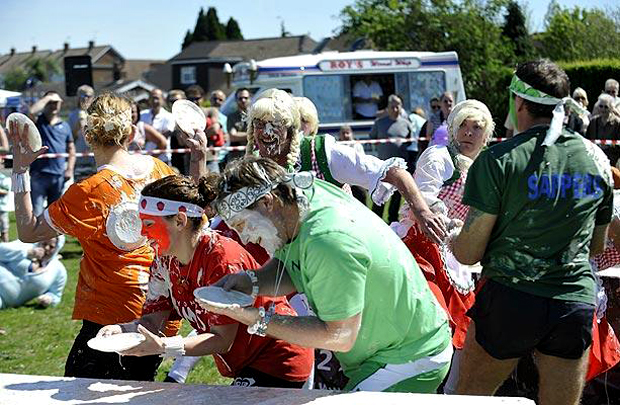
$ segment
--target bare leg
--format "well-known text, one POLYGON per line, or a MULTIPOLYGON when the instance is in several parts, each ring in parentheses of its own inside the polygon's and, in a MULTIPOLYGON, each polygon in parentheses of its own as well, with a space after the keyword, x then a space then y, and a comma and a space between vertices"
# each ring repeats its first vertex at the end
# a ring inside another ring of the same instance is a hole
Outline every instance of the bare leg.
POLYGON ((473 320, 468 329, 465 345, 461 356, 458 382, 456 392, 459 395, 493 395, 498 388, 507 378, 518 363, 519 359, 498 360, 487 353, 478 343, 475 338, 475 324, 473 320))
POLYGON ((579 405, 581 395, 584 386, 590 349, 587 349, 580 359, 572 360, 546 355, 536 351, 536 359, 540 377, 539 390, 539 405, 563 404, 564 405, 579 405))

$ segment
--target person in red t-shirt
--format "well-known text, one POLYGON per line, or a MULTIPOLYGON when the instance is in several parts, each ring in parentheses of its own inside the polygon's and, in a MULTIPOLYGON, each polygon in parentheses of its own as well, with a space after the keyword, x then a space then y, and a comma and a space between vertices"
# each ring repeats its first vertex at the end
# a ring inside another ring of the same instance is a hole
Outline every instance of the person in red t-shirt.
MULTIPOLYGON (((174 357, 186 354, 192 356, 213 355, 219 371, 224 376, 234 378, 233 385, 296 388, 301 388, 310 375, 313 364, 313 351, 281 340, 250 334, 245 326, 227 317, 206 311, 195 300, 193 292, 196 288, 211 285, 225 275, 249 269, 258 269, 259 265, 246 250, 234 241, 208 229, 203 208, 213 198, 204 198, 210 191, 202 179, 197 185, 191 178, 183 176, 169 176, 145 186, 139 205, 143 233, 159 254, 152 269, 148 295, 143 311, 146 315, 131 323, 104 326, 99 332, 98 336, 137 331, 145 336, 146 340, 139 345, 121 353, 125 355, 140 356, 158 354, 174 357), (185 318, 197 332, 198 336, 165 338, 158 337, 164 321, 176 317, 185 318)), ((254 302, 254 307, 269 307, 273 301, 278 314, 297 315, 286 299, 258 296, 254 302)))

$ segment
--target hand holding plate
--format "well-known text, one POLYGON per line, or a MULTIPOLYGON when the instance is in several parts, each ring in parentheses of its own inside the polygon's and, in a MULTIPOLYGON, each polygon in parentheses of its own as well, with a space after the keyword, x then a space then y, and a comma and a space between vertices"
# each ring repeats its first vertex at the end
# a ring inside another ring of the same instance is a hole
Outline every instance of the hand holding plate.
POLYGON ((120 354, 124 355, 141 356, 154 355, 158 355, 164 353, 164 347, 162 339, 152 333, 142 325, 138 325, 137 332, 142 334, 146 339, 138 345, 132 348, 119 352, 120 354))
POLYGON ((23 172, 27 170, 32 162, 41 155, 47 152, 48 146, 41 146, 40 136, 36 127, 32 121, 22 114, 14 113, 7 118, 8 126, 8 136, 13 146, 13 172, 23 172))

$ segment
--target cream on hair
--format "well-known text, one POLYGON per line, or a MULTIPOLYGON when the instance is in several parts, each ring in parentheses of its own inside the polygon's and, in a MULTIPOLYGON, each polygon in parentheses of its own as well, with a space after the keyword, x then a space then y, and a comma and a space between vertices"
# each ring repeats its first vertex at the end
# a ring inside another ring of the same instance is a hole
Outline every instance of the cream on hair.
POLYGON ((294 166, 297 161, 300 150, 301 135, 299 131, 300 127, 300 116, 298 108, 292 97, 284 91, 277 89, 268 89, 260 94, 249 110, 248 115, 248 122, 246 155, 252 155, 256 147, 253 122, 255 119, 272 122, 283 125, 287 130, 287 134, 293 133, 290 144, 290 151, 287 157, 287 165, 294 166))

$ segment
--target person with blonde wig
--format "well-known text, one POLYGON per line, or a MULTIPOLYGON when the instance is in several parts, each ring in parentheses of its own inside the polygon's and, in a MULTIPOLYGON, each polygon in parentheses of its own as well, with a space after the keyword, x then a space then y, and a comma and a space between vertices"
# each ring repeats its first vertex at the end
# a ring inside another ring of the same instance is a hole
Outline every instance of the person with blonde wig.
MULTIPOLYGON (((19 129, 14 125, 8 130, 14 146, 13 187, 15 194, 16 222, 19 238, 24 242, 36 242, 64 234, 74 236, 81 244, 83 251, 76 291, 73 319, 82 320, 82 327, 74 343, 65 366, 65 376, 89 378, 136 380, 153 380, 161 359, 155 356, 119 360, 117 353, 99 352, 87 347, 88 340, 95 337, 102 325, 132 321, 141 316, 154 252, 140 233, 140 221, 137 204, 141 189, 148 183, 174 173, 167 165, 152 156, 132 155, 126 150, 132 139, 131 105, 127 99, 111 94, 103 94, 95 98, 87 110, 85 139, 93 151, 97 167, 95 174, 73 185, 38 217, 34 215, 30 198, 29 167, 36 158, 47 151, 46 147, 34 152, 26 147, 28 128, 19 129)), ((205 172, 198 169, 205 166, 204 153, 196 151, 207 144, 203 134, 199 132, 195 139, 191 139, 196 176, 205 172)))
MULTIPOLYGON (((494 122, 490 112, 486 105, 476 100, 466 100, 456 104, 447 119, 448 146, 434 145, 425 150, 419 158, 414 176, 416 183, 429 206, 436 213, 445 216, 450 228, 458 228, 467 215, 468 207, 461 202, 469 166, 489 140, 494 130, 494 122)), ((470 274, 453 256, 445 243, 436 244, 421 232, 406 205, 401 211, 403 217, 400 222, 391 224, 393 228, 409 248, 428 281, 432 290, 449 314, 453 331, 453 344, 456 350, 452 370, 444 389, 445 393, 453 393, 456 388, 459 354, 464 344, 466 334, 470 321, 465 312, 474 304, 474 284, 470 274)))
MULTIPOLYGON (((248 113, 248 139, 246 155, 258 155, 272 159, 289 172, 306 171, 314 171, 318 178, 329 182, 339 187, 347 184, 359 186, 369 191, 374 203, 383 205, 397 189, 413 209, 422 229, 434 240, 440 240, 445 234, 445 225, 440 218, 428 208, 407 169, 406 162, 400 158, 381 160, 371 155, 362 154, 345 145, 338 144, 332 135, 305 136, 301 130, 300 105, 307 106, 311 101, 306 99, 298 105, 288 93, 277 89, 268 89, 258 96, 248 113)), ((301 106, 303 116, 310 109, 301 106)))
POLYGON ((305 136, 315 136, 318 132, 318 128, 319 124, 318 113, 316 107, 313 102, 309 99, 305 97, 295 97, 294 100, 297 105, 300 114, 301 128, 302 131, 305 136))

